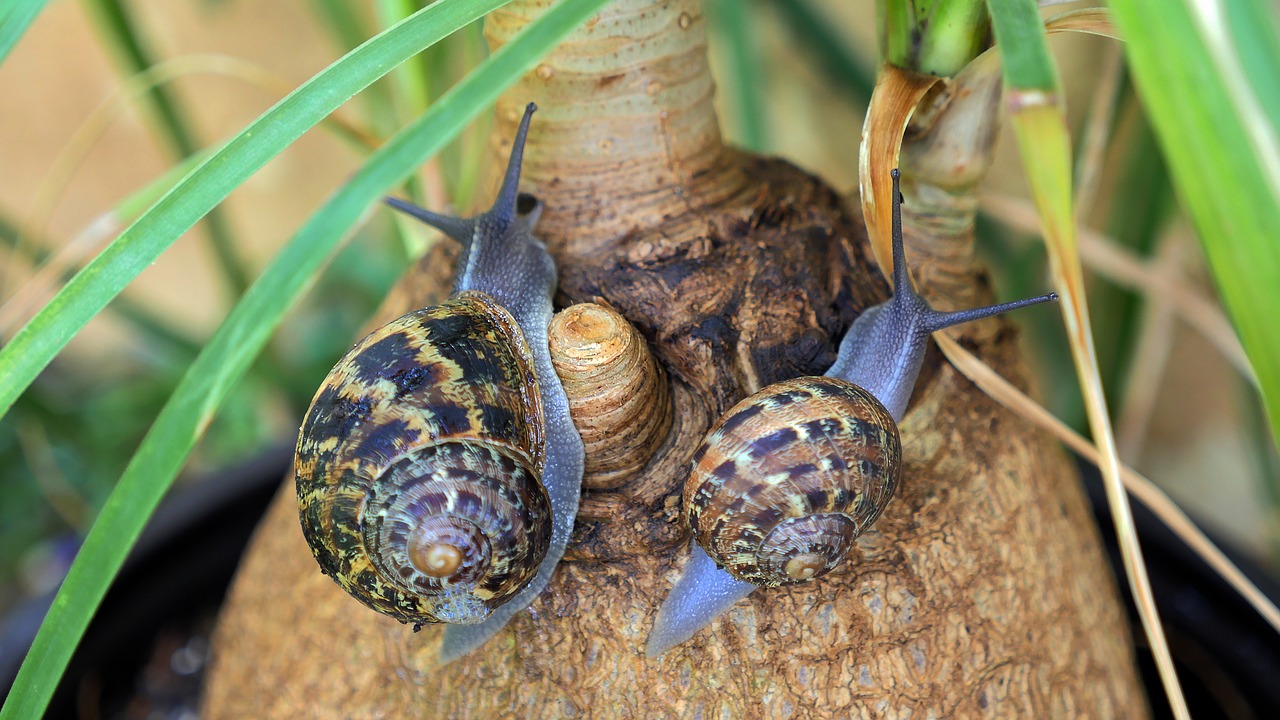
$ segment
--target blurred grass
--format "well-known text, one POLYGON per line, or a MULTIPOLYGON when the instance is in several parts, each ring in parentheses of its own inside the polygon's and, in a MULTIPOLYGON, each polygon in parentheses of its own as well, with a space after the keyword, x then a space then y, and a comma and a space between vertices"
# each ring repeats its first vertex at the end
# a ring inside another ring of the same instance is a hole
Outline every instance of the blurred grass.
POLYGON ((1004 104, 1018 143, 1020 157, 1040 219, 1052 278, 1056 289, 1092 438, 1102 460, 1099 464, 1128 584, 1175 718, 1190 718, 1157 610, 1126 492, 1121 479, 1121 465, 1095 345, 1095 337, 1079 254, 1074 193, 1073 152, 1057 65, 1049 52, 1046 31, 1034 0, 987 0, 999 52, 1004 83, 1004 104))
POLYGON ((0 8, 0 63, 5 59, 46 4, 47 0, 14 0, 0 8))
POLYGON ((1275 70, 1280 67, 1280 28, 1274 4, 1245 0, 1225 4, 1170 0, 1111 0, 1116 22, 1127 39, 1125 48, 1137 86, 1185 206, 1196 227, 1220 293, 1258 377, 1274 443, 1280 440, 1280 335, 1274 321, 1280 314, 1280 253, 1276 252, 1276 234, 1280 224, 1280 87, 1275 70))
POLYGON ((765 77, 754 49, 757 45, 755 38, 754 16, 749 3, 738 0, 709 0, 707 7, 712 30, 719 32, 728 58, 726 78, 727 91, 735 106, 724 121, 737 127, 735 137, 738 145, 747 150, 758 153, 767 151, 766 114, 761 84, 765 77))
POLYGON ((455 0, 434 5, 366 43, 304 84, 201 163, 69 282, 65 288, 0 351, 0 412, 7 412, 13 401, 71 338, 161 252, 260 167, 348 99, 409 56, 500 4, 503 0, 455 0))
MULTIPOLYGON (((100 28, 98 35, 114 48, 122 73, 126 77, 144 72, 155 64, 129 7, 117 0, 84 0, 84 4, 96 19, 100 28)), ((176 161, 196 155, 200 149, 184 112, 165 85, 159 84, 151 87, 145 97, 147 106, 158 121, 161 138, 166 141, 176 161)), ((243 293, 249 282, 245 264, 241 258, 225 215, 219 208, 214 208, 203 219, 208 230, 210 243, 216 263, 233 299, 243 293)))
POLYGON ((773 0, 772 6, 782 19, 801 40, 801 50, 810 53, 832 83, 839 86, 857 102, 864 106, 868 103, 874 88, 875 72, 873 63, 860 61, 850 44, 840 37, 833 22, 810 0, 773 0))

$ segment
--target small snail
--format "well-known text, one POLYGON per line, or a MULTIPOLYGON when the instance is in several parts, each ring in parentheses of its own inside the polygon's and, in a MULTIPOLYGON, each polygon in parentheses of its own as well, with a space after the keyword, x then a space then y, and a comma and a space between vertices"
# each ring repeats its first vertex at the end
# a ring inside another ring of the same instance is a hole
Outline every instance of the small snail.
POLYGON ((372 332, 341 359, 319 389, 302 427, 296 450, 296 486, 303 532, 323 572, 371 608, 419 628, 425 623, 456 623, 446 629, 441 658, 446 661, 468 652, 496 632, 546 586, 567 542, 575 517, 583 468, 583 447, 569 416, 568 403, 549 357, 547 333, 557 275, 554 262, 532 230, 542 207, 533 196, 517 194, 523 150, 534 105, 530 103, 520 124, 502 186, 492 210, 472 219, 447 218, 392 198, 388 203, 445 232, 463 245, 449 301, 405 315, 372 332))
POLYGON ((646 651, 651 658, 684 641, 758 586, 770 587, 807 581, 824 575, 843 560, 857 537, 876 520, 896 489, 902 467, 898 427, 919 373, 930 334, 936 330, 1056 298, 1055 294, 961 312, 935 312, 911 287, 903 250, 898 171, 893 176, 893 225, 894 293, 887 302, 864 311, 841 341, 836 362, 824 376, 799 378, 771 385, 734 406, 720 418, 696 452, 683 497, 685 512, 696 541, 689 563, 659 611, 646 651))

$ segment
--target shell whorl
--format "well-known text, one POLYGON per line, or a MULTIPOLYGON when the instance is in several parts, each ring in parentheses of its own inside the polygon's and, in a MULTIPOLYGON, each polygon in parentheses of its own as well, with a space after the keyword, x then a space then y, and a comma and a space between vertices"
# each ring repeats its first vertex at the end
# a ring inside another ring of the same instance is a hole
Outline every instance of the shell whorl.
POLYGON ((666 436, 672 424, 671 394, 666 377, 654 359, 643 337, 625 318, 610 308, 590 302, 569 307, 554 316, 549 332, 551 358, 569 401, 570 413, 583 441, 586 460, 583 486, 595 489, 615 489, 637 474, 666 436))
POLYGON ((684 491, 684 506, 696 539, 710 557, 738 579, 769 587, 806 581, 823 575, 844 558, 856 537, 876 519, 894 492, 901 472, 901 445, 895 423, 879 401, 856 385, 831 377, 802 377, 775 384, 743 400, 722 416, 694 457, 694 467, 684 491))
POLYGON ((544 464, 542 403, 528 350, 513 317, 484 293, 465 292, 441 305, 410 313, 374 331, 341 359, 320 388, 303 425, 296 454, 297 491, 304 534, 323 570, 364 604, 406 623, 478 622, 529 581, 547 552, 550 536, 549 499, 539 480, 544 464))

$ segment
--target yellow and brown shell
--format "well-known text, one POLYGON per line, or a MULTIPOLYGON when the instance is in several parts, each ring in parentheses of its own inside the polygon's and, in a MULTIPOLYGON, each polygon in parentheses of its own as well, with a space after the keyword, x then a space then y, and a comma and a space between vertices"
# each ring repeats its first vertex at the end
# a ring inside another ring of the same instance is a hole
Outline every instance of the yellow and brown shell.
POLYGON ((323 571, 370 608, 409 623, 478 623, 529 581, 548 551, 551 524, 548 495, 540 482, 544 460, 542 403, 526 343, 513 317, 483 292, 465 292, 442 304, 404 315, 370 334, 341 359, 321 386, 304 421, 295 457, 296 487, 304 535, 323 571))
POLYGON ((830 377, 803 377, 774 384, 738 403, 719 420, 695 455, 694 466, 684 490, 684 507, 696 540, 713 560, 739 579, 769 587, 806 581, 823 575, 842 561, 858 535, 873 523, 892 496, 901 472, 901 445, 896 426, 886 408, 868 392, 853 383, 830 377))

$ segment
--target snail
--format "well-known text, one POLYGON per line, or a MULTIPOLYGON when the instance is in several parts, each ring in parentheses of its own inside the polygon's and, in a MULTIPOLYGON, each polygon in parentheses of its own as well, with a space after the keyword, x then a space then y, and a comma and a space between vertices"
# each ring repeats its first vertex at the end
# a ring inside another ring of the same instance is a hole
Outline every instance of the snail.
POLYGON ((901 444, 897 430, 921 368, 928 339, 933 331, 1057 298, 1056 294, 958 312, 936 312, 912 289, 903 251, 898 169, 893 177, 892 224, 894 292, 889 300, 860 314, 841 342, 836 361, 824 376, 797 378, 768 386, 734 406, 718 420, 695 453, 683 496, 685 514, 696 540, 687 566, 659 610, 646 652, 652 658, 683 642, 754 589, 804 582, 821 577, 842 561, 858 536, 874 522, 894 494, 901 471, 901 444))
POLYGON ((449 301, 405 315, 372 332, 345 355, 321 385, 304 420, 295 454, 296 487, 303 533, 323 572, 367 606, 419 629, 426 623, 446 622, 441 661, 461 656, 495 633, 544 589, 566 546, 576 512, 583 469, 583 446, 569 416, 568 402, 549 358, 547 329, 551 319, 557 268, 542 242, 531 233, 542 207, 535 197, 517 192, 524 146, 535 105, 527 105, 498 197, 490 211, 471 219, 444 217, 390 197, 386 202, 457 239, 463 247, 449 301))

